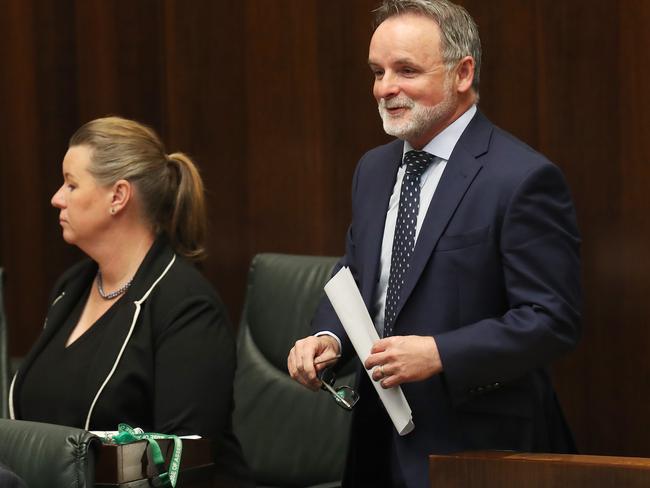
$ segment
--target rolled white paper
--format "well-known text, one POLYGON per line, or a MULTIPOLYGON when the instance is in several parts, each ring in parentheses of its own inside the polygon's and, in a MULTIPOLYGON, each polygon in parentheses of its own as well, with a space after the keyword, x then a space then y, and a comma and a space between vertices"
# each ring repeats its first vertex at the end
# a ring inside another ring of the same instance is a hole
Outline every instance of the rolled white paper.
MULTIPOLYGON (((344 266, 338 273, 329 280, 324 289, 359 358, 364 362, 370 354, 371 346, 380 339, 349 269, 344 266)), ((399 435, 405 435, 411 432, 414 428, 411 409, 400 386, 387 389, 382 388, 380 384, 372 379, 372 370, 367 372, 399 435)))

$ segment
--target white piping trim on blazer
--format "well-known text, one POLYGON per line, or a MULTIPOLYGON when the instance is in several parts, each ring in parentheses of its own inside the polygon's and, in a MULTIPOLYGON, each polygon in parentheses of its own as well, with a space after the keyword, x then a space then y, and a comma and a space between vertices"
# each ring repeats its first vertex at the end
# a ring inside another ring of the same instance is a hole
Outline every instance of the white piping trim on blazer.
POLYGON ((110 380, 115 371, 133 331, 140 312, 140 305, 147 299, 149 295, 159 282, 163 278, 174 263, 176 258, 175 254, 165 269, 141 299, 134 302, 136 309, 129 331, 113 365, 109 373, 97 392, 89 409, 84 427, 85 430, 89 430, 89 426, 92 413, 99 397, 110 380))
POLYGON ((10 419, 15 420, 14 410, 13 403, 13 394, 14 386, 16 379, 18 373, 16 372, 13 377, 10 387, 9 392, 9 415, 10 419))
MULTIPOLYGON (((9 419, 15 420, 14 408, 13 401, 13 397, 14 385, 18 374, 18 370, 14 375, 10 386, 8 398, 9 410, 9 419)), ((50 309, 55 306, 57 302, 65 296, 65 290, 58 296, 57 296, 50 306, 50 309)), ((44 321, 43 329, 45 329, 47 322, 47 315, 44 321)))

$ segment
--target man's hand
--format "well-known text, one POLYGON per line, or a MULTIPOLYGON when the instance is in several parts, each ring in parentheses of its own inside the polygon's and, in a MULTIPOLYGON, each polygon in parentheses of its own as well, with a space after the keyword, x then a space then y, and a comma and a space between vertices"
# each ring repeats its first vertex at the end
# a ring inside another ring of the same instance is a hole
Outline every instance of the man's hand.
POLYGON ((429 336, 393 336, 379 340, 372 346, 371 353, 363 365, 369 370, 374 369, 372 375, 373 380, 380 381, 383 388, 390 388, 408 382, 421 381, 441 372, 443 369, 435 339, 429 336))
POLYGON ((335 363, 337 358, 340 353, 338 342, 333 337, 326 335, 319 336, 310 336, 297 341, 289 353, 287 363, 288 371, 292 378, 308 388, 315 391, 319 389, 321 383, 317 376, 321 370, 335 363))

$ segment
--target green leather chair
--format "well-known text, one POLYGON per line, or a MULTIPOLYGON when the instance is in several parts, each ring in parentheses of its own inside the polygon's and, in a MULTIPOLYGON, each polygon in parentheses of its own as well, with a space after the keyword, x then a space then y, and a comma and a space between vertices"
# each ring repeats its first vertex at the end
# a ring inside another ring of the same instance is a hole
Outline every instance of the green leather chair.
MULTIPOLYGON (((348 446, 351 413, 341 409, 325 391, 311 392, 291 379, 287 370, 287 355, 296 340, 311 334, 310 321, 337 258, 272 254, 258 254, 253 260, 249 270, 246 299, 238 335, 238 365, 235 381, 234 428, 258 485, 268 487, 339 486, 348 446)), ((337 384, 352 385, 355 366, 351 360, 340 372, 337 384)))
POLYGON ((3 293, 4 283, 4 272, 2 268, 0 268, 0 418, 6 418, 8 413, 8 391, 10 378, 7 343, 7 325, 4 307, 3 293))
POLYGON ((92 488, 94 484, 94 472, 96 449, 99 445, 99 438, 82 429, 34 422, 0 419, 0 462, 23 479, 30 488, 92 488))

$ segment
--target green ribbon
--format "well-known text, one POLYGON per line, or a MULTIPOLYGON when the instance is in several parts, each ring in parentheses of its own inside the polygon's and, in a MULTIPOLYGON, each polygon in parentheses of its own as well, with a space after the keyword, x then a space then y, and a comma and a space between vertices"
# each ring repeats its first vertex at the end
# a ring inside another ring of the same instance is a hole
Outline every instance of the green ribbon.
POLYGON ((133 428, 127 424, 121 422, 118 426, 118 433, 107 440, 117 445, 121 445, 143 440, 147 440, 151 449, 152 459, 158 470, 159 475, 151 481, 154 487, 175 487, 180 469, 181 456, 182 452, 182 443, 180 438, 175 435, 171 435, 155 433, 145 433, 139 428, 133 428), (168 471, 165 470, 165 460, 157 441, 159 439, 172 439, 174 444, 172 455, 168 471))

